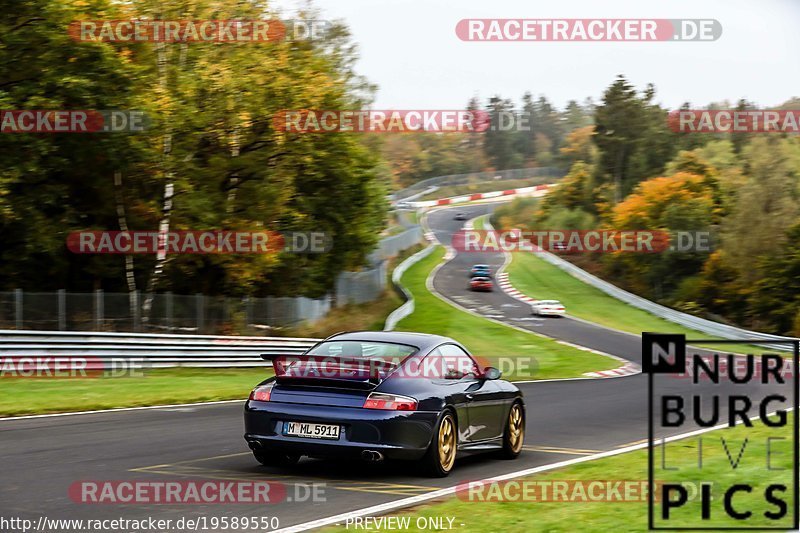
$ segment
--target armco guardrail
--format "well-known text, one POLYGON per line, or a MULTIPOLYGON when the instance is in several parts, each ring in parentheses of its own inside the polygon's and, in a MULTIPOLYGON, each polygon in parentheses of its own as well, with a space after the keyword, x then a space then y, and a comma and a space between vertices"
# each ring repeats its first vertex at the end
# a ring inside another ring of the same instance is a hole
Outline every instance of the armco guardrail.
POLYGON ((300 354, 316 343, 318 339, 302 338, 224 336, 139 334, 92 332, 57 332, 21 330, 0 330, 0 358, 49 357, 53 356, 90 358, 105 361, 123 359, 141 361, 145 366, 156 367, 192 366, 199 367, 230 367, 267 366, 266 362, 260 358, 260 353, 280 353, 288 355, 300 354))
POLYGON ((415 309, 413 294, 401 285, 400 279, 407 269, 429 255, 435 248, 435 243, 430 245, 408 258, 395 268, 392 274, 392 281, 395 288, 398 292, 405 300, 403 304, 392 312, 387 318, 385 322, 384 331, 392 331, 400 321, 410 315, 415 309))
POLYGON ((748 340, 755 339, 767 341, 758 344, 775 350, 791 350, 791 346, 784 344, 769 344, 769 340, 797 340, 793 338, 777 336, 743 329, 690 315, 661 305, 626 291, 587 272, 571 263, 551 253, 537 250, 536 254, 549 263, 567 272, 574 277, 600 290, 621 301, 669 321, 703 333, 726 339, 743 339, 748 340))
POLYGON ((404 189, 397 191, 390 196, 392 201, 407 201, 417 197, 422 193, 434 192, 437 188, 452 185, 463 185, 469 183, 475 183, 493 181, 500 183, 504 180, 538 178, 543 178, 543 183, 554 178, 559 178, 565 175, 564 170, 554 167, 538 167, 534 168, 513 169, 497 171, 485 171, 432 177, 415 183, 404 189))

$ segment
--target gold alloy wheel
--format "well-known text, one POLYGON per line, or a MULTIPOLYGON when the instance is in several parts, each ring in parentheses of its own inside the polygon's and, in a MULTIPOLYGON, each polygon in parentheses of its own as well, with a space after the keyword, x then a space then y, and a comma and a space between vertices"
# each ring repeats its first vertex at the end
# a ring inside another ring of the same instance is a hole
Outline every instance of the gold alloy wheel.
POLYGON ((509 439, 509 444, 513 453, 518 453, 522 447, 524 439, 524 422, 522 410, 519 404, 514 404, 510 410, 508 423, 509 439))
POLYGON ((440 425, 438 443, 439 461, 442 468, 445 472, 449 471, 452 467, 456 456, 456 434, 454 421, 451 414, 445 414, 440 425))

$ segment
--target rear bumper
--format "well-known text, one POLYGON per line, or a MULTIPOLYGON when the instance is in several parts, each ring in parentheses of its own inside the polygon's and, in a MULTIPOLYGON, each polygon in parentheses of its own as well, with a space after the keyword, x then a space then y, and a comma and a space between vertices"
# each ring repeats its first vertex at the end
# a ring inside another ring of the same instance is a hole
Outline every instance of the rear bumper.
POLYGON ((358 457, 364 449, 380 451, 386 458, 414 460, 422 457, 429 446, 438 417, 438 412, 404 412, 272 402, 248 401, 245 406, 245 439, 251 448, 313 456, 347 456, 358 457), (339 440, 331 440, 286 436, 281 433, 284 421, 310 422, 341 425, 339 440))
POLYGON ((532 314, 542 316, 564 316, 567 312, 563 311, 541 310, 532 309, 532 314))

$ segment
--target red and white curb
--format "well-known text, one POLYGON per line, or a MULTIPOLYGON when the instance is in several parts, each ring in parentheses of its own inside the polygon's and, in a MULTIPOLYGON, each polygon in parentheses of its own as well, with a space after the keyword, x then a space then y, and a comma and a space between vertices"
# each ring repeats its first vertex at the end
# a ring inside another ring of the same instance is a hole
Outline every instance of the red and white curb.
MULTIPOLYGON (((615 369, 582 373, 584 377, 604 379, 609 378, 622 377, 641 373, 641 367, 634 363, 626 361, 623 365, 615 369)), ((539 300, 527 296, 513 287, 509 280, 508 273, 503 272, 497 276, 498 286, 508 295, 518 300, 530 304, 539 300)), ((585 349, 584 347, 579 347, 585 349)))
POLYGON ((622 366, 615 369, 607 370, 603 371, 589 372, 583 374, 584 376, 596 378, 608 378, 628 376, 641 373, 641 368, 637 364, 629 362, 622 366))
POLYGON ((497 284, 506 294, 520 301, 531 304, 538 301, 538 300, 527 296, 512 286, 508 278, 508 274, 504 272, 497 276, 497 284))
POLYGON ((549 188, 553 187, 552 183, 534 186, 511 189, 451 197, 433 200, 413 202, 405 202, 416 208, 441 206, 481 200, 493 199, 511 196, 542 196, 546 194, 549 188))

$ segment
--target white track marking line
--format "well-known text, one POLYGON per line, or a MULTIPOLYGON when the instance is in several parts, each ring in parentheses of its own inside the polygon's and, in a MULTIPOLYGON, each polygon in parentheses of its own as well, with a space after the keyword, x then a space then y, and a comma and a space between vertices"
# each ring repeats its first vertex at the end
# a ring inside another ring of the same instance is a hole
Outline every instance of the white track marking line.
POLYGON ((179 407, 187 407, 213 405, 239 402, 244 403, 245 399, 236 399, 234 400, 227 400, 191 403, 158 405, 152 406, 143 406, 105 409, 99 410, 78 411, 59 413, 42 414, 0 418, 0 422, 5 421, 60 417, 69 416, 93 414, 147 410, 169 409, 179 407))

